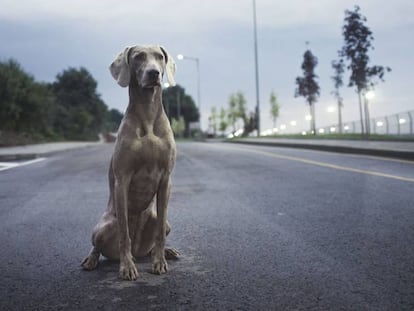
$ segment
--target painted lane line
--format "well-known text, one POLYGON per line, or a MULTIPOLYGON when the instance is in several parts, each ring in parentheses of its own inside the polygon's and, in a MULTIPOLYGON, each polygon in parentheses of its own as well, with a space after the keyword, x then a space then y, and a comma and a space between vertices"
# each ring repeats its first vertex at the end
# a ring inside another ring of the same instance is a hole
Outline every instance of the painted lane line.
POLYGON ((46 160, 46 158, 39 158, 32 160, 18 163, 14 162, 0 162, 0 171, 2 171, 14 168, 28 165, 32 164, 46 160))
POLYGON ((301 158, 297 157, 287 156, 279 154, 257 150, 253 150, 245 148, 233 148, 234 149, 242 150, 248 152, 267 156, 275 158, 299 162, 307 164, 339 170, 357 173, 374 176, 388 178, 397 180, 401 181, 410 182, 414 183, 414 178, 410 178, 396 175, 389 174, 373 171, 366 170, 343 166, 322 162, 301 158))
POLYGON ((309 164, 317 166, 325 167, 333 169, 358 173, 369 175, 382 177, 389 178, 401 181, 405 181, 414 183, 414 178, 410 178, 394 175, 373 171, 359 169, 343 166, 322 162, 311 160, 295 157, 281 155, 268 152, 261 151, 245 150, 249 152, 265 155, 276 158, 279 158, 309 164))
POLYGON ((16 163, 0 162, 0 171, 1 171, 13 168, 18 166, 20 164, 16 163))

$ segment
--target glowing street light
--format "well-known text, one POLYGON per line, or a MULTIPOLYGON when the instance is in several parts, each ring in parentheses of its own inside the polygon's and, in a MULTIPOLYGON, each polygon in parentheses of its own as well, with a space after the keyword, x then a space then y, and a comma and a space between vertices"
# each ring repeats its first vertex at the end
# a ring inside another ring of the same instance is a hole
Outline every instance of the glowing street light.
POLYGON ((369 91, 365 94, 365 98, 369 100, 373 99, 375 96, 375 95, 374 91, 369 91))
POLYGON ((336 107, 334 106, 330 106, 327 108, 327 112, 332 113, 336 111, 336 107))

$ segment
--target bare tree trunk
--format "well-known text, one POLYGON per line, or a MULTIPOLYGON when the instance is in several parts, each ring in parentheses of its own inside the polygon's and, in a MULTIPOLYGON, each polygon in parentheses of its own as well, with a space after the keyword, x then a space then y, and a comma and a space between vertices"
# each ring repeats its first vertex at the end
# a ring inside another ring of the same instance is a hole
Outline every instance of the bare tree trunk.
POLYGON ((342 101, 340 100, 338 100, 338 121, 339 133, 341 134, 343 133, 342 116, 342 110, 341 112, 342 106, 342 101))
POLYGON ((364 134, 365 132, 364 129, 364 121, 362 105, 361 98, 361 92, 362 91, 358 90, 359 107, 360 114, 361 130, 361 134, 365 135, 364 134))
POLYGON ((315 114, 315 110, 314 103, 310 102, 309 104, 310 106, 311 122, 310 121, 311 125, 311 133, 314 135, 316 135, 316 129, 315 114))
POLYGON ((364 96, 364 100, 365 116, 365 123, 366 135, 370 135, 370 129, 371 131, 370 122, 369 104, 367 97, 366 99, 364 96))

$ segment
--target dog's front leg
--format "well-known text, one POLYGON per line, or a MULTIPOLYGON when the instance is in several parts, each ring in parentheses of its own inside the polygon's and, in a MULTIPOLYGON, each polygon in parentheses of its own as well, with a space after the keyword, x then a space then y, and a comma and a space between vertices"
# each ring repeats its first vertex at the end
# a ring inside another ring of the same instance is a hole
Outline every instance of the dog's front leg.
POLYGON ((130 178, 126 178, 116 177, 114 190, 115 194, 115 200, 114 200, 117 216, 116 214, 117 219, 119 238, 120 264, 120 278, 127 280, 135 280, 138 276, 138 272, 135 265, 132 255, 131 250, 131 240, 129 235, 128 220, 127 197, 127 191, 130 180, 130 178))
POLYGON ((170 176, 164 178, 161 182, 159 189, 157 193, 157 215, 156 234, 155 245, 152 251, 152 272, 156 274, 161 274, 167 272, 168 268, 167 262, 165 258, 165 251, 167 212, 167 207, 169 199, 171 186, 171 181, 170 176))

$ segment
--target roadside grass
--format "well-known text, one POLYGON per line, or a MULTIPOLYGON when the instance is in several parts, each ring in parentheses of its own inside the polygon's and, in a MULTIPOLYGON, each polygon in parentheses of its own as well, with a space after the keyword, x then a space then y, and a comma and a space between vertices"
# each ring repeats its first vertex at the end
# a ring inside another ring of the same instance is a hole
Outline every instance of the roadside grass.
MULTIPOLYGON (((414 135, 390 135, 372 134, 368 135, 356 134, 352 134, 346 133, 348 134, 328 134, 306 135, 297 134, 275 135, 263 136, 259 138, 263 138, 286 139, 308 139, 315 140, 313 139, 328 140, 353 140, 376 141, 414 141, 414 135)), ((240 137, 235 138, 236 139, 244 139, 240 137)), ((251 138, 258 138, 256 137, 248 137, 251 138)))

